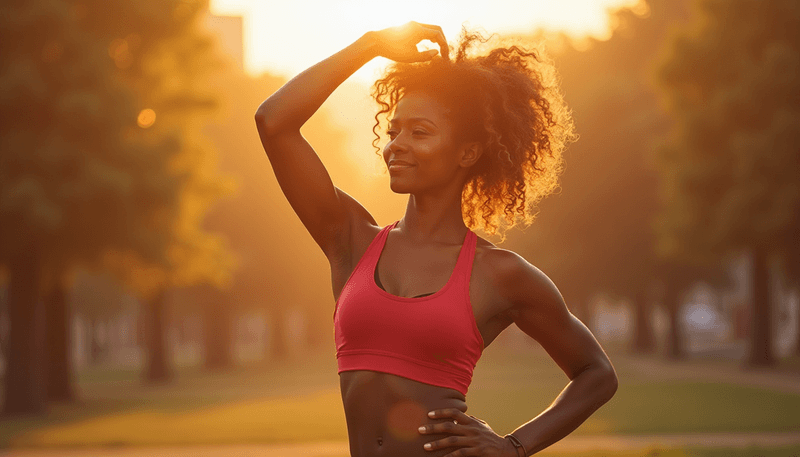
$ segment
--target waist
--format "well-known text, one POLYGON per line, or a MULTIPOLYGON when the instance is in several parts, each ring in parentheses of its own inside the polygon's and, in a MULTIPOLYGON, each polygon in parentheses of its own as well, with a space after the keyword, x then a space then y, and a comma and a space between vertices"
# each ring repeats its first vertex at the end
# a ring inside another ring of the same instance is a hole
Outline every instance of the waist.
POLYGON ((467 408, 464 395, 457 390, 430 385, 390 374, 364 370, 340 372, 340 383, 352 457, 371 457, 376 456, 395 457, 439 457, 456 450, 452 448, 426 452, 422 446, 426 443, 446 437, 446 435, 420 434, 417 428, 422 425, 446 421, 444 419, 430 419, 426 414, 434 409, 455 408, 466 412, 467 408))

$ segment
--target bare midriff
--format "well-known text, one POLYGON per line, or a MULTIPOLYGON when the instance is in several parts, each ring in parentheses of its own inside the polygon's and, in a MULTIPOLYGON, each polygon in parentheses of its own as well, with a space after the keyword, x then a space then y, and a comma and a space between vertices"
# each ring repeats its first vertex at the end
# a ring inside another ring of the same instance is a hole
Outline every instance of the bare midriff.
POLYGON ((359 370, 340 372, 340 384, 349 437, 351 457, 440 457, 452 452, 456 448, 444 448, 432 451, 423 449, 423 444, 450 436, 446 434, 422 434, 417 430, 421 425, 443 422, 452 419, 433 419, 427 416, 428 412, 436 409, 453 408, 466 412, 467 407, 464 395, 458 390, 430 385, 395 375, 373 371, 359 370))

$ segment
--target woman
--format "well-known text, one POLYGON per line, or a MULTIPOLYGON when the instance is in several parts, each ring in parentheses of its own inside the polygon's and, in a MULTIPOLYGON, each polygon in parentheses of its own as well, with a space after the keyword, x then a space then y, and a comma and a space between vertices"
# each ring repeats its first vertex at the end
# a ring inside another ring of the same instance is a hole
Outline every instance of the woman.
POLYGON ((510 457, 534 454, 570 433, 616 392, 617 380, 612 364, 589 330, 569 312, 558 290, 549 278, 520 256, 480 238, 464 224, 462 211, 475 226, 474 216, 480 215, 487 233, 494 233, 495 209, 504 208, 508 220, 514 203, 525 217, 524 205, 553 191, 562 166, 561 151, 573 135, 572 122, 556 86, 547 84, 552 68, 519 47, 498 48, 483 57, 467 57, 467 48, 477 41, 486 42, 480 35, 464 33, 453 62, 441 27, 411 22, 405 25, 367 33, 346 48, 299 74, 261 104, 255 116, 259 134, 283 193, 330 262, 335 299, 334 322, 341 391, 353 457, 492 456, 510 457), (390 116, 383 159, 388 165, 392 191, 410 194, 404 218, 382 228, 355 199, 334 186, 322 163, 298 130, 347 77, 377 55, 396 61, 374 86, 373 95, 382 108, 375 117, 378 128, 380 114, 390 116), (485 422, 467 413, 466 396, 475 364, 484 348, 512 323, 540 343, 571 380, 548 409, 503 438, 485 422), (425 39, 438 44, 440 50, 418 52, 416 44, 425 39))

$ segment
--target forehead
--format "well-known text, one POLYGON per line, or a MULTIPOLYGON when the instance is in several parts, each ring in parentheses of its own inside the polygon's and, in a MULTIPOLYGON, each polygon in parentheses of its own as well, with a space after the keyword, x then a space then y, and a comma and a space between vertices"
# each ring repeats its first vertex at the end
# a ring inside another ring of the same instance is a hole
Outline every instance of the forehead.
POLYGON ((405 119, 415 117, 423 117, 429 119, 438 125, 444 124, 448 119, 449 110, 438 100, 425 92, 419 91, 415 91, 406 93, 398 102, 394 111, 394 116, 390 118, 390 121, 401 122, 405 119))

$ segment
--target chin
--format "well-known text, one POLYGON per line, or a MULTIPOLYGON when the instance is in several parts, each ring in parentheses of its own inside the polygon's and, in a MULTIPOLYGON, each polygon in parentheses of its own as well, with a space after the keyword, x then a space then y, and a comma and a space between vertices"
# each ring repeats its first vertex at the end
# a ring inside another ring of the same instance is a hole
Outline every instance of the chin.
POLYGON ((409 189, 405 186, 397 184, 390 184, 390 188, 394 193, 399 194, 408 194, 410 193, 410 189, 409 189))

